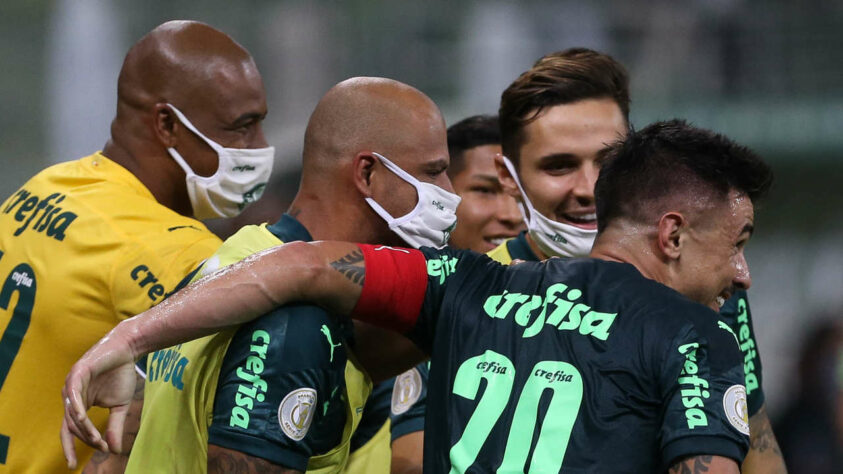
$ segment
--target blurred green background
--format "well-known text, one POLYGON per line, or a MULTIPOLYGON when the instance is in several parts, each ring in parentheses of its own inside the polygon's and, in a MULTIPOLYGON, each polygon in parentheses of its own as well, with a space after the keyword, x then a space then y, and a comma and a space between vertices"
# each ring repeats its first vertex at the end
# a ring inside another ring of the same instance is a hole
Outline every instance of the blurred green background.
POLYGON ((773 415, 794 392, 795 351, 802 334, 822 314, 843 318, 843 159, 843 2, 738 0, 626 2, 536 1, 275 1, 265 0, 181 2, 166 0, 4 0, 0 5, 0 166, 0 195, 5 199, 32 174, 51 163, 78 158, 103 147, 114 108, 117 73, 128 46, 162 21, 181 18, 203 20, 231 35, 253 53, 264 76, 270 108, 265 130, 278 151, 271 217, 281 212, 298 182, 295 177, 305 123, 316 101, 333 84, 352 75, 388 76, 414 85, 432 97, 441 107, 449 124, 471 114, 496 112, 501 90, 543 54, 576 45, 608 52, 626 65, 632 77, 632 122, 639 128, 656 119, 682 117, 729 135, 761 152, 773 165, 778 179, 770 198, 758 214, 757 232, 748 250, 754 281, 751 301, 765 369, 765 389, 773 415))

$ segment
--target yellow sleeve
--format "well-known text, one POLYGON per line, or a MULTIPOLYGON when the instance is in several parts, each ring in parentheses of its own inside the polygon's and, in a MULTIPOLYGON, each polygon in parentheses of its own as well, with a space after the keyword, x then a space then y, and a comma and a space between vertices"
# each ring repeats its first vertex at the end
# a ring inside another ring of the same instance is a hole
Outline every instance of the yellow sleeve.
POLYGON ((116 313, 121 319, 131 317, 148 309, 161 301, 175 291, 184 278, 197 268, 199 264, 214 253, 221 244, 219 239, 209 232, 202 232, 202 235, 189 241, 174 238, 170 235, 158 242, 146 242, 135 246, 124 254, 114 265, 111 272, 111 289, 110 293, 116 313))

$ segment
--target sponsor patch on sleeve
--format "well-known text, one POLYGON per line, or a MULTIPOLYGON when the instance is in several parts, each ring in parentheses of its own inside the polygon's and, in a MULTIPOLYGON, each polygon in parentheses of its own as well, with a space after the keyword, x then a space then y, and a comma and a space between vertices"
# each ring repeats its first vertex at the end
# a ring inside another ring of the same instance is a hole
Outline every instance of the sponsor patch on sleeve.
POLYGON ((422 383, 421 376, 417 369, 414 368, 397 376, 394 384, 391 403, 391 411, 393 415, 399 415, 404 413, 410 409, 420 397, 422 389, 422 383))
POLYGON ((281 428, 285 435, 296 441, 302 440, 306 435, 311 425, 314 415, 317 398, 317 391, 311 388, 299 388, 286 395, 279 406, 278 413, 278 420, 281 428))
POLYGON ((748 436, 750 435, 749 427, 747 401, 746 388, 742 385, 734 385, 725 391, 723 399, 723 407, 727 418, 732 426, 741 433, 748 436))

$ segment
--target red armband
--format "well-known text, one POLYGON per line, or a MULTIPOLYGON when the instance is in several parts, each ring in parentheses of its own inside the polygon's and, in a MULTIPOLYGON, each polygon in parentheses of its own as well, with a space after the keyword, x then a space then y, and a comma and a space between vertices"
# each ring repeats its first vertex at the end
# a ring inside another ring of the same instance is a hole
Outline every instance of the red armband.
POLYGON ((365 280, 361 295, 351 315, 353 318, 404 334, 414 327, 420 313, 427 287, 427 268, 425 256, 418 250, 396 248, 380 245, 357 244, 365 257, 365 280))

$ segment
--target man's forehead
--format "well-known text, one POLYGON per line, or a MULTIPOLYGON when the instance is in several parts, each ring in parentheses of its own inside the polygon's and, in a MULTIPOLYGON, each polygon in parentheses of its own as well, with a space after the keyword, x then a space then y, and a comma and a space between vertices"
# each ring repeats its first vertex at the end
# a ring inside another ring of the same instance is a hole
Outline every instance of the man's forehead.
POLYGON ((739 233, 749 232, 751 234, 754 229, 754 205, 749 196, 736 190, 731 190, 728 195, 728 210, 731 218, 739 229, 739 233))
POLYGON ((586 154, 593 154, 626 135, 627 127, 625 119, 618 105, 612 99, 587 99, 581 101, 549 107, 541 111, 537 118, 524 127, 524 141, 521 148, 522 155, 527 149, 539 156, 555 153, 586 154))

